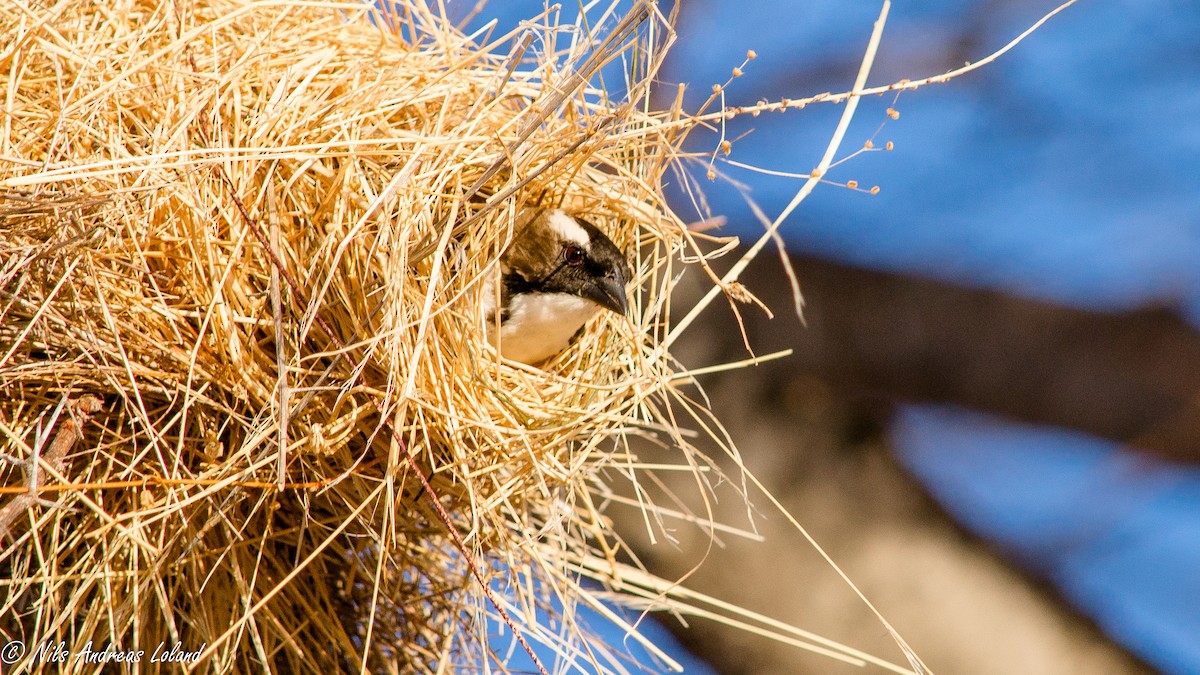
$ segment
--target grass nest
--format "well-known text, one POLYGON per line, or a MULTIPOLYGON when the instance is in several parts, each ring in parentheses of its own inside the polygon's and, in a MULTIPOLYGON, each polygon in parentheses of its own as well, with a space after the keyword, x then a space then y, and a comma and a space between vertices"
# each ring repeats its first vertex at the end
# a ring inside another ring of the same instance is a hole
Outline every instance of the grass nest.
POLYGON ((637 480, 641 468, 624 439, 646 433, 680 449, 682 465, 703 463, 675 422, 681 410, 701 416, 677 388, 685 381, 666 351, 671 287, 684 264, 704 266, 705 237, 688 230, 667 206, 660 186, 690 125, 676 111, 650 112, 645 99, 671 31, 651 4, 605 12, 594 25, 562 25, 551 9, 508 34, 467 34, 419 0, 387 3, 387 11, 355 2, 65 1, 3 4, 0 15, 0 284, 0 538, 0 635, 30 645, 61 642, 74 655, 91 646, 151 652, 179 643, 190 667, 217 672, 430 672, 507 667, 487 633, 497 627, 608 671, 621 666, 574 623, 572 607, 613 586, 625 559, 605 516, 609 471, 637 480), (536 369, 503 360, 485 339, 477 300, 525 207, 550 204, 585 215, 632 256, 635 315, 594 318, 566 351, 536 369))

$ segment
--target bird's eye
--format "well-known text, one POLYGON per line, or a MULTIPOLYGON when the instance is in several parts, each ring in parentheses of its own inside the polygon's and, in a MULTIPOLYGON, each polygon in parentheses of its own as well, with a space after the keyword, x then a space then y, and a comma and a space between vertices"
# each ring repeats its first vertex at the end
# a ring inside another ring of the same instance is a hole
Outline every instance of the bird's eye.
POLYGON ((569 245, 563 249, 563 258, 566 263, 572 265, 581 265, 584 261, 585 255, 583 249, 577 246, 569 245))

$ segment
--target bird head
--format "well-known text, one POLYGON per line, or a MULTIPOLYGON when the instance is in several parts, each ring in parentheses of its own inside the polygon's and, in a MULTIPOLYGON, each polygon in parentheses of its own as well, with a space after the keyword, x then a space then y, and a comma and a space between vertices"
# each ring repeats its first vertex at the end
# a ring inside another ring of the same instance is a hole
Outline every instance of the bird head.
POLYGON ((628 311, 625 286, 631 275, 627 260, 614 243, 594 225, 558 209, 545 209, 537 212, 519 232, 503 257, 505 292, 512 293, 566 294, 588 300, 603 308, 622 314, 628 311))
MULTIPOLYGON (((545 209, 526 212, 509 247, 501 257, 499 331, 489 330, 489 338, 506 358, 530 364, 540 362, 563 350, 588 319, 602 308, 621 314, 627 313, 626 284, 632 275, 627 260, 615 244, 596 227, 559 209, 545 209)), ((490 316, 498 308, 485 301, 484 316, 490 316)))

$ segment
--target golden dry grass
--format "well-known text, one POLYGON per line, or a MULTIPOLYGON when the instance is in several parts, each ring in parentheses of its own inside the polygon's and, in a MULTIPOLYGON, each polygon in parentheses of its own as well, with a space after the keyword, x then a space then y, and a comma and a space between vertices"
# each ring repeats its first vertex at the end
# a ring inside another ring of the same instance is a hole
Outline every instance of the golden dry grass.
POLYGON ((527 29, 532 40, 496 35, 465 36, 422 2, 405 2, 387 17, 354 2, 92 2, 65 0, 47 6, 8 2, 0 12, 0 70, 6 73, 0 118, 0 427, 5 455, 0 629, 8 639, 147 650, 163 642, 201 651, 200 669, 223 672, 428 672, 502 662, 488 650, 485 615, 501 612, 529 638, 616 668, 572 626, 563 631, 534 616, 556 595, 577 603, 580 567, 596 578, 614 574, 618 550, 602 513, 603 470, 639 471, 619 440, 627 432, 658 434, 696 462, 667 412, 675 389, 670 359, 658 345, 680 250, 696 241, 664 204, 659 180, 676 153, 682 129, 639 108, 669 31, 650 5, 600 21, 595 37, 543 15, 527 29), (638 317, 595 320, 573 347, 539 370, 502 362, 483 339, 477 301, 485 274, 506 245, 518 210, 532 203, 554 203, 585 214, 636 256, 638 317), (610 100, 593 73, 603 64, 623 61, 630 73, 628 98, 610 100))

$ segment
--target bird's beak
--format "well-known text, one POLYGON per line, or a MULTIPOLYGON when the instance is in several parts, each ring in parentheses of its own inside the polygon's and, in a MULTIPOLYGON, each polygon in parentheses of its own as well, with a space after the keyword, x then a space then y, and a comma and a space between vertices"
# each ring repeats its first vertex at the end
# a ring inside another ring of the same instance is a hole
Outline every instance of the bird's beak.
POLYGON ((624 316, 628 310, 628 304, 625 291, 625 282, 622 271, 618 270, 611 276, 607 276, 595 279, 593 283, 589 285, 586 291, 586 297, 601 306, 624 316))

